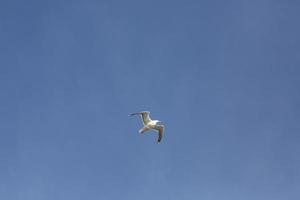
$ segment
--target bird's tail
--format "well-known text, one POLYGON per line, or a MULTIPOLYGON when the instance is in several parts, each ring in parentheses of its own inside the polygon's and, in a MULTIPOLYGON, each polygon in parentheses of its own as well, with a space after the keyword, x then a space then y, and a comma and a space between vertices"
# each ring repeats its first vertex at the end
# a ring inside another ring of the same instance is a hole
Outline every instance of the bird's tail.
POLYGON ((141 134, 151 129, 149 129, 149 128, 145 126, 146 127, 144 127, 139 130, 139 134, 140 132, 141 134))

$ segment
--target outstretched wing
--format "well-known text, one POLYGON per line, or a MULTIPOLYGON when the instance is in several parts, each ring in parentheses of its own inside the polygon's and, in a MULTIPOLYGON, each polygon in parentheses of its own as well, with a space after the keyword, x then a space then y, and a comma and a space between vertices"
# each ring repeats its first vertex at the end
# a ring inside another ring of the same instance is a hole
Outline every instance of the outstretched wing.
POLYGON ((160 126, 157 126, 156 130, 158 130, 158 138, 157 142, 159 143, 162 139, 164 132, 164 126, 162 125, 158 125, 160 126))
POLYGON ((139 113, 142 115, 143 124, 145 125, 148 124, 151 120, 150 116, 150 112, 148 111, 144 111, 139 113))
POLYGON ((142 120, 144 125, 148 124, 151 120, 150 115, 149 117, 150 113, 149 111, 141 111, 143 112, 134 113, 130 114, 130 116, 137 115, 141 115, 142 120))

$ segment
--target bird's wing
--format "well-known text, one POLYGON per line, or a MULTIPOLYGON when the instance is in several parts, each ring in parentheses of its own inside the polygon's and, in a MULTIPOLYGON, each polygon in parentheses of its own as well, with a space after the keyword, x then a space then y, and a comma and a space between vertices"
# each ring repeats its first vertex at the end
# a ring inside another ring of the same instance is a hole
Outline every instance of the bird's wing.
POLYGON ((139 115, 141 113, 132 113, 130 114, 128 115, 130 116, 139 115))
POLYGON ((150 115, 149 117, 150 113, 149 111, 144 111, 139 113, 142 115, 143 124, 145 125, 148 124, 151 120, 150 115))
POLYGON ((137 115, 141 115, 142 120, 144 125, 148 124, 151 120, 150 115, 149 117, 150 112, 148 111, 144 111, 136 113, 131 113, 129 116, 137 115))
POLYGON ((158 127, 157 125, 158 134, 158 138, 157 142, 159 143, 161 140, 163 136, 164 130, 164 126, 163 125, 159 125, 158 127))

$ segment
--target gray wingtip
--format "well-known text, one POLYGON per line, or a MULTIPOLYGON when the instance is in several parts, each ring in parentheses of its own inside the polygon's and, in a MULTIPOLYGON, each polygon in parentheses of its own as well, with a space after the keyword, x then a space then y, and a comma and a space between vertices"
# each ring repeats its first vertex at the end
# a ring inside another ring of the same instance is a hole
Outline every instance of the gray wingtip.
POLYGON ((140 114, 141 113, 132 113, 127 116, 132 116, 140 114))

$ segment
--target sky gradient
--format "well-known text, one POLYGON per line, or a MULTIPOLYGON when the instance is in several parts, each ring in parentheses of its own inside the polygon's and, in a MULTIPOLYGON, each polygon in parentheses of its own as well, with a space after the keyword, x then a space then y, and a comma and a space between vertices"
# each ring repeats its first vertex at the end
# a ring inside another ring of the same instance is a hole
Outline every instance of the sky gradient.
POLYGON ((275 0, 183 1, 106 0, 100 1, 0 1, 0 111, 0 199, 7 200, 120 200, 200 200, 300 200, 300 25, 300 2, 275 0), (166 123, 165 134, 161 144, 156 143, 157 135, 149 132, 142 135, 137 132, 142 125, 138 117, 128 117, 128 113, 149 110, 153 119, 158 119, 166 123))

